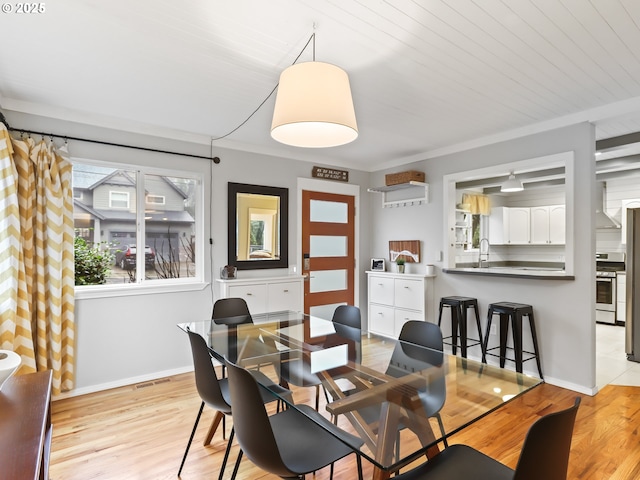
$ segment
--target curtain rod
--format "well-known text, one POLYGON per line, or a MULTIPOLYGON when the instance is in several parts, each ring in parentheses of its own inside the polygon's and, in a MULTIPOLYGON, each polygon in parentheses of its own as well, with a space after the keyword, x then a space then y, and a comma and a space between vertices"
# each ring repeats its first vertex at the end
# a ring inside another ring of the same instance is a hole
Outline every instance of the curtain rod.
POLYGON ((91 139, 48 133, 16 128, 9 125, 1 111, 0 114, 0 121, 5 124, 8 130, 25 134, 39 135, 43 137, 58 138, 66 140, 64 141, 70 140, 119 147, 158 153, 202 159, 211 160, 216 164, 220 164, 220 157, 215 157, 205 156, 165 150, 117 143, 91 139))

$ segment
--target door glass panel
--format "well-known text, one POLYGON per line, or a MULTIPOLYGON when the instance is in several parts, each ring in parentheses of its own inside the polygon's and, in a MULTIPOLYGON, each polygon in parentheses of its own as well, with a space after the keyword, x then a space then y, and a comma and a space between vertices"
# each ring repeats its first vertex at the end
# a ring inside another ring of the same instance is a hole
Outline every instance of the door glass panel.
POLYGON ((310 316, 315 317, 321 318, 327 320, 331 320, 336 309, 340 305, 344 305, 347 303, 338 303, 323 305, 312 306, 310 309, 310 316))
POLYGON ((347 255, 347 236, 335 236, 313 235, 310 238, 310 257, 343 257, 347 255))
POLYGON ((347 203, 316 200, 310 200, 310 221, 313 222, 340 223, 348 223, 348 207, 347 203))
POLYGON ((310 271, 310 293, 340 290, 345 290, 347 287, 347 270, 342 269, 338 270, 310 271))

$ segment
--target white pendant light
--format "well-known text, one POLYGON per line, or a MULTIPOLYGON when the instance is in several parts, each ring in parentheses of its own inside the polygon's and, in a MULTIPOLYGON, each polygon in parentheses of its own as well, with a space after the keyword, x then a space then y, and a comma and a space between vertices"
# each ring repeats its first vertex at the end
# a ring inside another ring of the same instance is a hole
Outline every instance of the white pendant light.
POLYGON ((516 192, 524 190, 522 182, 516 179, 514 172, 515 171, 511 171, 508 180, 504 182, 501 186, 501 192, 516 192))
POLYGON ((314 61, 292 65, 281 73, 275 105, 270 135, 279 142, 297 147, 318 148, 338 146, 354 141, 358 135, 358 131, 348 75, 345 71, 335 65, 315 61, 315 32, 312 37, 314 42, 314 61))

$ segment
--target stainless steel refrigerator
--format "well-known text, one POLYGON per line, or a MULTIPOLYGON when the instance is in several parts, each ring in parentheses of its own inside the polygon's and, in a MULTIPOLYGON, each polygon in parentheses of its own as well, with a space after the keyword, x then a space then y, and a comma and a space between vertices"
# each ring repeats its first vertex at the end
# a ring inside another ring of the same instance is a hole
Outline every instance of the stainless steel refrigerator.
POLYGON ((626 247, 627 251, 626 258, 626 319, 625 323, 626 329, 626 335, 625 346, 628 360, 636 362, 640 362, 640 208, 631 208, 627 210, 626 225, 626 247))

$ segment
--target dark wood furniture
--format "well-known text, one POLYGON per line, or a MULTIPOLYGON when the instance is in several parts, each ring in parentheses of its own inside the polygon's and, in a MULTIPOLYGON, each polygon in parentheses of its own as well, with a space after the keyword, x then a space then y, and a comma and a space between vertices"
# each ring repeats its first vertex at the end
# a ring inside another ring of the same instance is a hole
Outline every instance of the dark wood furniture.
POLYGON ((2 478, 17 480, 47 480, 52 432, 50 403, 52 378, 51 371, 45 371, 32 374, 14 376, 7 381, 0 392, 0 470, 2 478))

